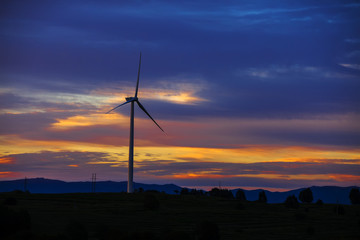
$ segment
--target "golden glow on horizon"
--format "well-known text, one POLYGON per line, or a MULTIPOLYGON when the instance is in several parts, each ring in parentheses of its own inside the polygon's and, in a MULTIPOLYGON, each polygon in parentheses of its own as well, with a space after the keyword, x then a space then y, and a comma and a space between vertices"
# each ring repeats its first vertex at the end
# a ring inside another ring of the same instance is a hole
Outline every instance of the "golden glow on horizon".
MULTIPOLYGON (((234 149, 204 148, 184 147, 162 146, 135 146, 135 159, 140 162, 146 160, 168 160, 183 161, 212 162, 243 163, 266 162, 338 162, 344 159, 347 164, 360 164, 360 155, 358 151, 354 150, 322 148, 309 147, 269 146, 261 146, 252 145, 234 149), (347 163, 346 160, 352 160, 347 163)), ((118 156, 122 154, 122 159, 127 159, 128 149, 127 142, 122 146, 118 146, 83 142, 28 140, 13 136, 2 136, 0 139, 0 155, 5 156, 10 154, 33 153, 44 151, 53 151, 57 152, 62 151, 97 152, 101 152, 118 156)))
POLYGON ((197 172, 198 173, 187 173, 181 174, 165 175, 160 177, 163 178, 187 179, 215 179, 238 178, 255 178, 270 179, 275 180, 273 179, 286 180, 326 180, 333 179, 337 181, 344 182, 352 181, 353 182, 360 182, 360 176, 353 175, 339 174, 330 174, 332 175, 324 174, 299 174, 295 175, 295 174, 291 175, 275 174, 235 174, 231 175, 225 174, 213 174, 197 172))
MULTIPOLYGON (((175 162, 192 162, 199 163, 203 162, 211 164, 211 162, 238 163, 287 163, 317 163, 322 164, 331 163, 360 164, 359 152, 352 150, 308 147, 288 146, 261 146, 251 145, 236 149, 197 148, 183 147, 170 147, 166 146, 152 147, 143 147, 139 146, 135 148, 135 168, 140 167, 142 163, 146 163, 154 161, 154 164, 167 164, 166 161, 175 162)), ((115 146, 77 142, 59 141, 36 141, 20 139, 15 136, 9 136, 6 138, 2 137, 0 142, 1 155, 6 156, 10 154, 37 153, 49 151, 58 152, 100 152, 106 154, 104 158, 92 160, 84 163, 91 165, 107 165, 110 167, 127 167, 128 153, 128 146, 115 146)), ((356 182, 360 181, 360 176, 341 174, 283 174, 269 171, 269 172, 264 171, 257 173, 231 174, 226 173, 227 170, 217 167, 206 171, 188 169, 172 174, 158 175, 156 170, 150 170, 139 172, 138 175, 147 176, 160 179, 215 179, 238 178, 255 178, 289 180, 299 180, 328 181, 333 180, 339 182, 356 182)), ((0 175, 1 178, 7 178, 17 176, 18 173, 7 171, 3 171, 0 175)), ((0 159, 0 164, 11 164, 13 160, 12 157, 4 157, 0 159)), ((75 168, 79 168, 79 164, 75 163, 66 165, 75 168)), ((296 164, 289 164, 288 168, 297 168, 296 164)))

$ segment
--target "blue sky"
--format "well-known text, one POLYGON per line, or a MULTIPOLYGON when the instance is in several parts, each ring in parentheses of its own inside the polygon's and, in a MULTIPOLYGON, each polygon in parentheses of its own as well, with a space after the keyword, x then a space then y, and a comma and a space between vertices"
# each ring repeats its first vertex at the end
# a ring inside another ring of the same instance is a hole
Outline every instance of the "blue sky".
POLYGON ((105 179, 124 180, 126 171, 129 109, 125 106, 108 118, 101 115, 133 94, 140 50, 143 57, 139 95, 144 105, 167 133, 164 137, 139 110, 136 114, 136 136, 139 156, 138 167, 138 182, 170 182, 189 185, 193 182, 203 185, 212 185, 220 179, 227 185, 258 187, 286 188, 314 184, 350 185, 358 182, 360 171, 346 173, 349 165, 359 170, 360 121, 360 30, 360 3, 356 1, 104 1, 77 1, 36 1, 26 2, 2 1, 0 11, 0 111, 1 155, 0 176, 6 179, 28 176, 53 176, 61 179, 75 179, 72 173, 76 172, 79 179, 87 178, 94 171, 101 172, 105 179), (303 167, 301 176, 289 171, 280 162, 296 162, 297 168, 305 162, 311 166, 328 166, 329 172, 335 176, 326 178, 326 173, 318 169, 318 174, 303 167), (145 167, 147 160, 164 170, 162 177, 145 167), (259 167, 274 164, 271 174, 259 167), (236 164, 239 173, 228 171, 230 164, 236 164), (107 158, 107 163, 92 164, 103 157, 107 158), (251 172, 251 176, 244 174, 241 167, 251 172), (112 148, 120 146, 118 156, 112 148), (207 170, 200 173, 196 165, 207 170))

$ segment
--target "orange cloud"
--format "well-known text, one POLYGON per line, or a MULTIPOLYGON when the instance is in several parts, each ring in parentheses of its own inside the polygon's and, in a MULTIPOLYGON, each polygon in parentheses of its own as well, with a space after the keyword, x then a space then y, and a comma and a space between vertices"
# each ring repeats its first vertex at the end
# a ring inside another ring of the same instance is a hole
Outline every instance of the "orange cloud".
POLYGON ((53 124, 50 128, 50 130, 63 130, 78 127, 85 127, 99 125, 117 125, 126 124, 129 122, 128 117, 126 117, 120 114, 107 114, 104 113, 100 114, 93 114, 72 116, 65 119, 57 119, 57 122, 53 124))
POLYGON ((20 174, 16 172, 7 171, 4 171, 0 172, 0 178, 9 178, 20 177, 20 174))
POLYGON ((337 174, 333 174, 328 176, 330 177, 328 178, 333 179, 339 182, 350 182, 359 183, 360 181, 360 176, 351 175, 337 174))
POLYGON ((13 163, 15 159, 12 157, 0 157, 0 164, 9 164, 13 163))

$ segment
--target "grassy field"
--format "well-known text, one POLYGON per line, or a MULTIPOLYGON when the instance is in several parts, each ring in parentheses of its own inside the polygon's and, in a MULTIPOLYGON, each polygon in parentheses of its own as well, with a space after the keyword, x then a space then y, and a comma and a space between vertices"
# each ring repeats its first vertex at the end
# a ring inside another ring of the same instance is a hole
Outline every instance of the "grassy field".
POLYGON ((4 193, 0 193, 1 212, 1 226, 10 233, 0 233, 0 239, 82 239, 150 239, 292 239, 360 239, 360 206, 346 205, 336 211, 337 205, 326 204, 322 205, 310 204, 302 204, 296 209, 286 207, 282 204, 269 204, 253 202, 240 203, 236 200, 232 200, 203 196, 190 196, 169 195, 158 193, 139 193, 135 194, 117 193, 46 194, 4 193), (31 219, 31 226, 21 227, 24 221, 24 215, 31 219), (18 215, 19 220, 11 215, 18 215), (17 224, 18 228, 10 225, 17 224), (216 238, 217 233, 220 238, 216 238))

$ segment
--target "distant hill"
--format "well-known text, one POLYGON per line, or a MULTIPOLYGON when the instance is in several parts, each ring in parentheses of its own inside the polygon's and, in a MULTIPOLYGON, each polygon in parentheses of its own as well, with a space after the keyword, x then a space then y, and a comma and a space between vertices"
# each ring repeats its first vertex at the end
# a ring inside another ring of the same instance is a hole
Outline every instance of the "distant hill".
MULTIPOLYGON (((355 186, 348 187, 326 186, 320 187, 314 186, 309 188, 312 190, 314 202, 320 199, 325 203, 334 203, 347 204, 351 204, 349 197, 349 194, 352 188, 360 188, 355 186)), ((301 191, 306 188, 301 188, 293 190, 284 192, 272 192, 265 190, 266 196, 269 203, 281 203, 285 201, 288 196, 294 195, 298 198, 301 191)), ((258 200, 259 194, 260 191, 264 191, 261 188, 256 190, 244 190, 247 200, 252 201, 258 200)), ((235 189, 231 191, 234 195, 238 189, 235 189)))
MULTIPOLYGON (((32 179, 27 179, 27 189, 32 193, 78 193, 91 192, 92 186, 92 182, 67 182, 58 180, 54 180, 41 178, 36 178, 32 179)), ((127 181, 120 182, 108 181, 100 181, 96 183, 96 192, 125 192, 127 189, 127 181)), ((181 187, 171 184, 157 185, 159 184, 150 184, 134 183, 134 188, 137 189, 141 188, 145 190, 154 190, 162 192, 163 191, 169 194, 174 194, 176 190, 180 191, 181 187)), ((0 192, 7 192, 17 190, 24 190, 24 179, 17 180, 5 181, 0 181, 0 192)))
MULTIPOLYGON (((27 189, 32 193, 72 193, 91 192, 91 182, 66 182, 58 180, 54 180, 41 178, 35 178, 33 179, 27 179, 27 189)), ((351 204, 349 197, 350 190, 353 188, 360 188, 358 187, 344 187, 328 186, 320 187, 315 186, 311 187, 315 203, 319 198, 325 203, 330 203, 351 204)), ((127 182, 101 181, 96 182, 96 192, 125 192, 127 188, 127 182)), ((166 184, 162 185, 156 184, 149 184, 135 183, 135 189, 154 190, 162 192, 163 191, 169 194, 175 194, 175 191, 181 191, 182 187, 172 184, 166 184)), ((268 202, 269 203, 281 203, 285 201, 288 196, 292 195, 299 196, 300 191, 305 188, 301 188, 285 192, 273 192, 265 190, 268 202)), ((0 192, 8 192, 16 190, 24 190, 24 179, 18 179, 20 180, 0 181, 0 192)), ((255 190, 244 190, 247 200, 254 201, 258 199, 259 192, 264 190, 261 189, 255 190)), ((235 189, 231 191, 234 195, 238 189, 235 189)))

